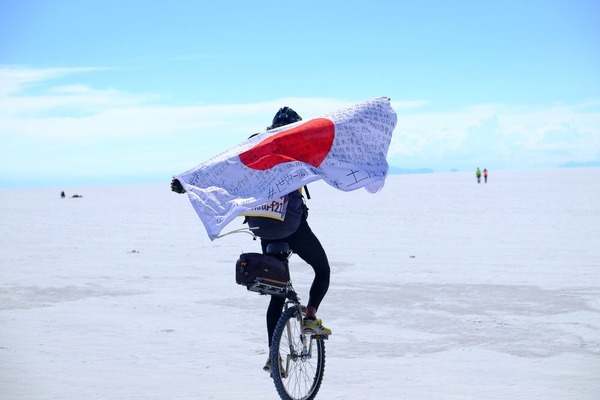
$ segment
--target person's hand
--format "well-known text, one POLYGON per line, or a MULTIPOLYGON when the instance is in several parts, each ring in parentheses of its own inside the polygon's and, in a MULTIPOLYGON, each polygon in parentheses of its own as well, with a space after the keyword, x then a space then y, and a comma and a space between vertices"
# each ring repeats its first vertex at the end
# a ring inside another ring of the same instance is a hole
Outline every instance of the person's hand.
POLYGON ((174 178, 171 182, 171 189, 172 191, 177 193, 182 194, 186 192, 179 180, 175 179, 174 178))

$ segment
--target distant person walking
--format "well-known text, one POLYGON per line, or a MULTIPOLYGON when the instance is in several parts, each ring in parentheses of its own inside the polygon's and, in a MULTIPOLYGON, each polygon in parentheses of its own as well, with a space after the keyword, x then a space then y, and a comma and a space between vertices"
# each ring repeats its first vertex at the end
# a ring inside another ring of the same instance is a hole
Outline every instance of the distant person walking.
POLYGON ((477 183, 480 183, 481 179, 481 171, 479 167, 476 169, 476 173, 477 183))
POLYGON ((487 169, 484 168, 483 172, 484 182, 487 183, 488 172, 487 169))
POLYGON ((61 191, 61 195, 60 193, 61 198, 65 198, 66 196, 64 191, 61 191))

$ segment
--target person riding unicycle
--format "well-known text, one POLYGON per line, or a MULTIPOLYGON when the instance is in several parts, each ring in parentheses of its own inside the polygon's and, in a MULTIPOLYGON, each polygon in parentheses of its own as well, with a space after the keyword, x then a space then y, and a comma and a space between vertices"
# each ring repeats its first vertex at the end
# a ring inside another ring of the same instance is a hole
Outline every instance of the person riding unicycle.
MULTIPOLYGON (((288 243, 290 249, 312 267, 315 274, 310 289, 306 312, 302 325, 303 333, 315 335, 331 335, 332 331, 324 326, 321 320, 316 317, 317 311, 328 290, 330 281, 330 267, 325 250, 307 222, 308 210, 305 204, 300 189, 288 194, 286 216, 282 222, 267 217, 249 216, 245 218, 249 226, 261 240, 262 252, 266 254, 267 247, 270 243, 279 242, 288 243), (299 221, 294 221, 299 214, 299 221)), ((277 296, 272 296, 266 313, 268 342, 270 348, 274 330, 281 315, 285 299, 277 296)), ((288 107, 283 107, 275 115, 267 131, 303 120, 294 110, 288 107)), ((267 360, 263 370, 270 372, 270 360, 267 360)))

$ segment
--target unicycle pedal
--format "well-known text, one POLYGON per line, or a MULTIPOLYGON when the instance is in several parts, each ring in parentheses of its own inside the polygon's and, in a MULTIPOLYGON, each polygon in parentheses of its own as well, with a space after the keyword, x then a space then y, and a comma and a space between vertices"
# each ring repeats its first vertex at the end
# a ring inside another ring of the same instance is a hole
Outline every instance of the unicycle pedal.
POLYGON ((328 334, 310 334, 310 337, 316 340, 328 340, 329 336, 328 334))

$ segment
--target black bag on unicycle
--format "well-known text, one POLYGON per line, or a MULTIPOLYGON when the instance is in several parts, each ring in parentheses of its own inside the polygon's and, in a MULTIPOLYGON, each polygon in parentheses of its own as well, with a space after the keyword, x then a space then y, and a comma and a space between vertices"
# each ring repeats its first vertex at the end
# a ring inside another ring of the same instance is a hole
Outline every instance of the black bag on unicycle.
POLYGON ((270 285, 281 287, 285 287, 289 280, 289 276, 288 271, 284 262, 272 256, 259 253, 242 253, 236 263, 236 283, 242 285, 248 286, 258 283, 264 283, 270 285))

